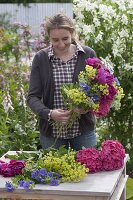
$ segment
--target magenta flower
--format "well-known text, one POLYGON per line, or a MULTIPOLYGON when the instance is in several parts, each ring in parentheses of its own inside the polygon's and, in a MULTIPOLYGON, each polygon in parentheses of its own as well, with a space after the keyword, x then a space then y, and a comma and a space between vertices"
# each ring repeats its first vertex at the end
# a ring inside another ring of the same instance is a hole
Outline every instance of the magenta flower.
POLYGON ((25 161, 16 160, 12 160, 8 163, 1 161, 0 162, 0 175, 2 175, 4 177, 11 177, 22 173, 22 170, 25 166, 25 161))
POLYGON ((93 113, 98 117, 105 117, 108 113, 109 112, 112 101, 111 101, 106 98, 105 99, 103 95, 100 100, 100 103, 99 110, 96 112, 93 113))
POLYGON ((94 67, 95 68, 99 69, 102 65, 103 67, 103 65, 100 59, 96 58, 89 58, 84 61, 86 61, 86 65, 87 64, 94 67))
POLYGON ((117 91, 114 87, 113 85, 109 85, 109 95, 108 95, 105 97, 109 100, 112 100, 112 102, 114 98, 117 93, 117 91))
POLYGON ((115 140, 108 140, 102 143, 101 156, 103 168, 103 170, 107 171, 119 169, 123 166, 124 162, 125 153, 125 149, 123 148, 122 144, 115 140))
POLYGON ((95 80, 102 84, 106 84, 106 80, 107 82, 106 77, 105 71, 101 66, 97 71, 97 76, 96 74, 95 80))
POLYGON ((84 164, 88 169, 89 167, 89 172, 96 172, 101 171, 102 167, 102 162, 100 158, 100 152, 94 148, 86 148, 88 149, 79 150, 77 153, 77 161, 81 163, 82 164, 84 164))
POLYGON ((110 171, 118 169, 120 169, 123 165, 124 164, 125 150, 120 142, 119 142, 115 140, 108 140, 104 142, 103 142, 100 150, 99 151, 94 148, 89 148, 81 150, 78 151, 76 156, 77 162, 81 162, 80 163, 85 165, 88 169, 89 167, 89 172, 93 172, 106 171, 110 171))

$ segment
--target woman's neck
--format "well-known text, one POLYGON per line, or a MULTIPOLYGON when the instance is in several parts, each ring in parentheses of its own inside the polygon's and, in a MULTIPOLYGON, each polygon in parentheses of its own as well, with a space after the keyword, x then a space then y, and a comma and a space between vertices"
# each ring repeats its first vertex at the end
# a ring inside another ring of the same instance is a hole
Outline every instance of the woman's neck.
POLYGON ((66 62, 67 61, 71 59, 75 53, 76 49, 76 46, 72 44, 71 44, 68 50, 64 52, 58 51, 54 51, 56 57, 57 57, 66 62))

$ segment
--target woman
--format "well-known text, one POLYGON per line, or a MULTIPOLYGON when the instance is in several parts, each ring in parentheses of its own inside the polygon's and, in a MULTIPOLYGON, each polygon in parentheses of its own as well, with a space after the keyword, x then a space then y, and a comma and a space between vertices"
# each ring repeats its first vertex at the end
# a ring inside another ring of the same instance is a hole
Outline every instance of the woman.
POLYGON ((40 50, 35 56, 33 60, 30 81, 29 92, 27 98, 27 102, 29 106, 32 110, 40 119, 40 141, 43 149, 45 149, 53 145, 54 145, 54 148, 58 148, 62 145, 65 145, 67 149, 69 146, 76 150, 82 149, 82 147, 88 148, 96 145, 95 124, 95 116, 90 112, 86 112, 80 109, 76 109, 75 111, 81 113, 81 118, 75 122, 72 127, 66 131, 64 130, 58 135, 58 133, 54 126, 51 126, 51 120, 63 123, 67 123, 70 117, 71 111, 66 109, 63 103, 63 99, 60 92, 60 86, 65 83, 69 83, 76 82, 78 77, 79 72, 85 70, 85 59, 91 57, 96 57, 95 51, 88 47, 82 46, 76 41, 76 35, 74 25, 72 20, 66 16, 62 14, 58 14, 46 20, 45 29, 50 41, 50 45, 48 48, 40 50))

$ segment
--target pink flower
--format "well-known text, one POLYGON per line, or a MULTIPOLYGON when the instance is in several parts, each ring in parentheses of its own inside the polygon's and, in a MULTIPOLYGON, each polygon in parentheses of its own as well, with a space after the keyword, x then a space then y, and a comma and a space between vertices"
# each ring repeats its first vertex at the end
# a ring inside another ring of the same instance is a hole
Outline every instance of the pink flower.
POLYGON ((99 67, 97 70, 97 74, 94 80, 95 80, 104 85, 105 84, 112 85, 113 81, 115 81, 115 76, 114 78, 113 74, 111 74, 109 70, 104 68, 103 66, 99 67))
POLYGON ((84 164, 88 169, 89 167, 89 172, 95 172, 100 171, 102 167, 102 163, 100 158, 100 154, 99 151, 98 151, 94 148, 86 148, 88 149, 79 150, 77 153, 77 161, 81 163, 82 164, 84 164))
POLYGON ((104 95, 102 98, 101 96, 99 110, 96 112, 93 113, 98 117, 105 117, 108 113, 109 112, 112 101, 108 100, 109 99, 104 99, 104 95))
POLYGON ((102 161, 103 165, 103 170, 110 171, 110 170, 114 170, 118 169, 122 167, 124 163, 125 151, 125 150, 122 145, 122 144, 115 140, 108 140, 102 143, 101 156, 102 161))
POLYGON ((104 142, 103 142, 100 150, 99 151, 94 148, 89 148, 77 151, 77 157, 76 155, 77 162, 81 162, 80 163, 85 165, 88 169, 89 167, 89 171, 95 173, 93 172, 104 171, 110 171, 118 169, 120 169, 123 165, 124 164, 125 150, 120 142, 119 142, 115 140, 108 140, 104 142))
POLYGON ((96 58, 89 58, 84 61, 86 61, 86 65, 87 64, 94 67, 94 68, 98 68, 97 69, 101 67, 102 65, 103 67, 103 65, 100 59, 96 58))
POLYGON ((109 95, 105 96, 106 99, 113 100, 115 95, 117 94, 117 90, 113 87, 115 86, 110 85, 109 88, 109 95))

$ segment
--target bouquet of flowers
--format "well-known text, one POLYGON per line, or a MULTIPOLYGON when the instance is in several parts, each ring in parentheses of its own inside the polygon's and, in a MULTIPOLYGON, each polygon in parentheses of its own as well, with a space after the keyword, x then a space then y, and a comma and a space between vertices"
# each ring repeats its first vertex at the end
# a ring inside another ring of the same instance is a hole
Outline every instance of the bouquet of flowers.
POLYGON ((120 85, 119 81, 118 81, 117 77, 114 76, 112 69, 105 65, 100 59, 96 58, 89 58, 87 59, 86 60, 86 64, 85 71, 81 71, 78 77, 78 82, 76 83, 64 84, 61 86, 61 93, 63 97, 65 106, 69 110, 71 110, 71 116, 69 120, 66 124, 63 124, 59 122, 53 122, 53 124, 59 132, 63 129, 66 129, 71 128, 74 122, 77 118, 80 118, 80 114, 74 111, 77 109, 81 109, 85 111, 89 111, 94 113, 97 117, 105 117, 108 113, 111 107, 115 108, 117 110, 120 108, 121 104, 121 100, 124 96, 123 89, 120 85))
POLYGON ((50 148, 46 150, 40 151, 35 153, 33 152, 28 153, 26 152, 16 152, 16 155, 6 155, 5 158, 12 159, 8 162, 5 162, 0 160, 0 174, 4 177, 12 177, 10 182, 6 182, 6 187, 7 191, 12 192, 13 192, 15 188, 20 187, 24 189, 25 190, 29 190, 35 187, 36 184, 47 184, 51 186, 56 186, 60 184, 62 182, 78 182, 82 180, 87 174, 89 171, 85 166, 76 161, 76 151, 69 149, 68 150, 63 147, 65 146, 61 146, 58 150, 50 148))
POLYGON ((67 105, 68 109, 73 110, 76 108, 81 108, 85 110, 91 111, 98 117, 103 117, 107 115, 111 107, 116 107, 114 108, 118 109, 118 104, 120 108, 120 102, 121 100, 124 96, 123 90, 118 80, 114 75, 111 70, 110 70, 104 65, 100 59, 96 58, 89 58, 87 59, 86 60, 86 64, 85 71, 81 71, 78 77, 78 83, 74 84, 67 84, 63 85, 61 89, 65 104, 67 105), (117 107, 114 106, 117 105, 117 107))

